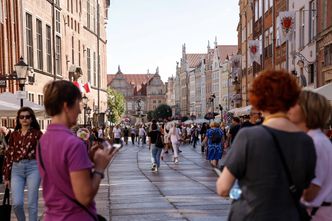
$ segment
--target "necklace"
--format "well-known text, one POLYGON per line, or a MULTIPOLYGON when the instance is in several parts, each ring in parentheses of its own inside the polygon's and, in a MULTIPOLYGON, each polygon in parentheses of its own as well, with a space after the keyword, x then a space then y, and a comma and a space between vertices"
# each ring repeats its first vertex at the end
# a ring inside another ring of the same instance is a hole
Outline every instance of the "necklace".
POLYGON ((263 123, 265 124, 270 120, 274 118, 281 118, 288 119, 288 117, 286 113, 276 113, 274 114, 273 114, 266 116, 263 123))

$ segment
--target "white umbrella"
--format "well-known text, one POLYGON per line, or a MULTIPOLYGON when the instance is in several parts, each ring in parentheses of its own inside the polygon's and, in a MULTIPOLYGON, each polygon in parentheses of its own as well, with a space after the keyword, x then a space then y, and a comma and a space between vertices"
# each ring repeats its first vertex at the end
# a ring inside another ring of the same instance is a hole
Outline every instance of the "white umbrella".
POLYGON ((193 121, 189 119, 189 120, 184 121, 184 124, 192 124, 193 122, 193 121))
POLYGON ((203 118, 199 118, 201 119, 196 119, 195 118, 194 123, 200 124, 204 123, 208 123, 210 121, 203 118))

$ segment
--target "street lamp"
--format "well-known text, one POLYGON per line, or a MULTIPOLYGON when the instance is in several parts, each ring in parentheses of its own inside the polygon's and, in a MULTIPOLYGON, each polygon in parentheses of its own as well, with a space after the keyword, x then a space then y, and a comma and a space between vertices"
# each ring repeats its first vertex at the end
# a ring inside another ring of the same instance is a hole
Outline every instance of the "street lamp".
MULTIPOLYGON (((84 128, 86 125, 86 113, 88 106, 87 107, 88 101, 88 99, 84 93, 84 96, 82 98, 83 107, 84 113, 83 111, 84 119, 84 128)), ((91 109, 90 110, 91 112, 91 109)))
POLYGON ((87 122, 88 120, 88 125, 91 126, 90 119, 91 109, 88 105, 86 109, 86 114, 88 117, 87 122))
MULTIPOLYGON (((14 65, 14 70, 15 68, 16 75, 14 75, 16 79, 17 81, 18 79, 20 91, 23 91, 27 76, 28 76, 28 65, 24 62, 23 57, 20 57, 19 61, 18 63, 14 65)), ((23 98, 21 98, 20 102, 20 106, 23 107, 23 98)))
POLYGON ((136 99, 137 107, 136 109, 138 117, 140 121, 140 124, 142 122, 141 115, 141 104, 142 100, 140 99, 138 99, 137 101, 136 99))
POLYGON ((212 105, 212 115, 213 117, 212 118, 214 119, 214 100, 216 97, 214 93, 212 93, 209 98, 209 100, 212 105))
POLYGON ((112 109, 109 107, 106 111, 105 113, 107 117, 107 118, 110 122, 111 123, 112 123, 110 117, 111 119, 112 113, 112 109))

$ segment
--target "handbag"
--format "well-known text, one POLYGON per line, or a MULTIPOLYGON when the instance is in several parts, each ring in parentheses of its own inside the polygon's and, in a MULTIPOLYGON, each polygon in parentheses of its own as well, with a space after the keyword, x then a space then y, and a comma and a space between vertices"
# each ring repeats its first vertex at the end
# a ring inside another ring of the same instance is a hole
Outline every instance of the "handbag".
MULTIPOLYGON (((85 206, 75 199, 71 197, 60 189, 60 187, 59 189, 55 183, 54 182, 55 187, 61 192, 71 201, 77 205, 87 213, 96 221, 108 221, 104 217, 98 214, 96 216, 85 206)), ((45 173, 46 175, 46 170, 44 165, 41 153, 41 150, 40 143, 38 143, 38 151, 39 161, 41 166, 45 173)))
POLYGON ((299 196, 299 192, 293 181, 288 167, 284 156, 279 143, 275 135, 274 134, 268 127, 264 126, 263 127, 272 137, 274 141, 275 145, 276 148, 278 152, 288 181, 288 188, 294 202, 299 214, 300 218, 301 221, 310 221, 312 217, 310 216, 306 210, 305 206, 301 204, 299 200, 297 200, 297 196, 299 196))
POLYGON ((0 206, 0 216, 2 221, 10 221, 11 215, 11 206, 9 201, 10 199, 9 189, 6 185, 5 192, 3 200, 3 204, 1 205, 0 206))

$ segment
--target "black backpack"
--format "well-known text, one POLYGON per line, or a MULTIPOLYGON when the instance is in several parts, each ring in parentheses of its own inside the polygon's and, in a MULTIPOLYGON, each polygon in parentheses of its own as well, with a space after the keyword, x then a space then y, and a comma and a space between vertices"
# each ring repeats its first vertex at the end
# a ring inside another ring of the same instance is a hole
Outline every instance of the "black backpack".
POLYGON ((155 146, 159 148, 164 148, 164 143, 162 137, 162 135, 160 131, 157 131, 156 139, 155 146))
POLYGON ((211 141, 213 144, 217 144, 221 143, 222 139, 222 137, 220 133, 221 132, 217 130, 213 130, 212 133, 211 141))

